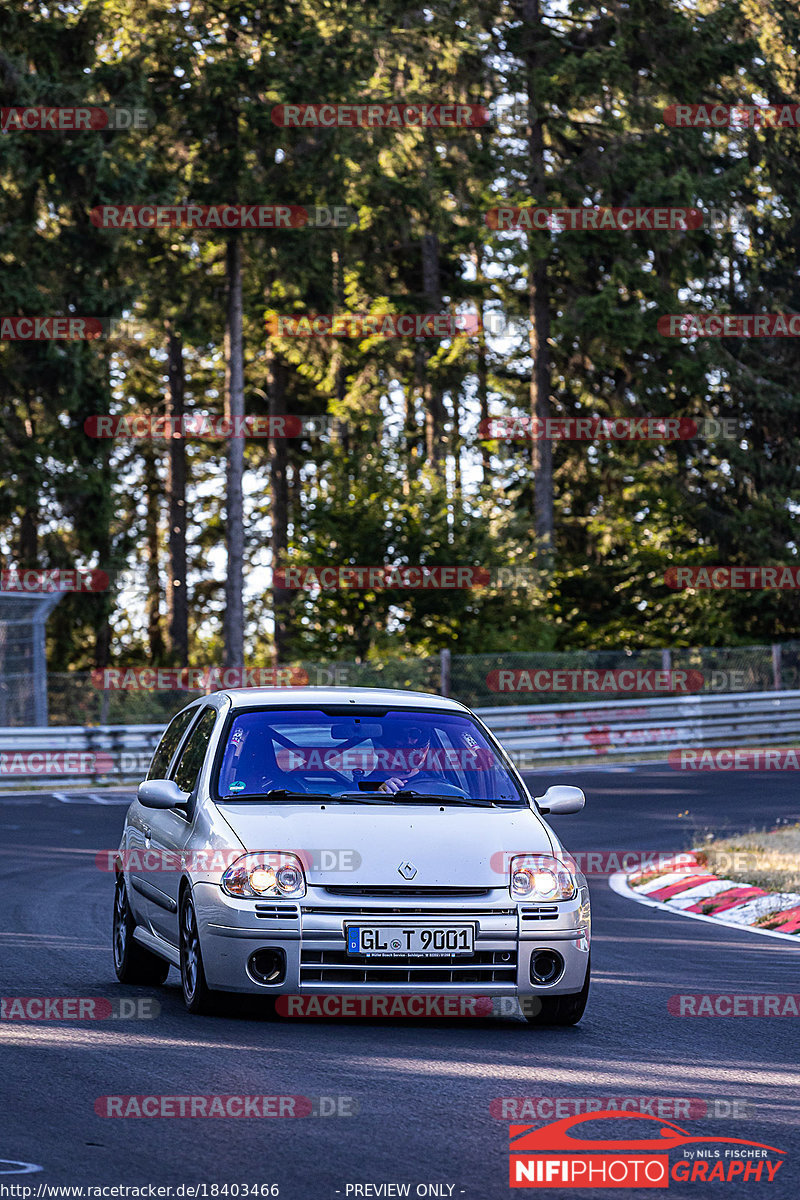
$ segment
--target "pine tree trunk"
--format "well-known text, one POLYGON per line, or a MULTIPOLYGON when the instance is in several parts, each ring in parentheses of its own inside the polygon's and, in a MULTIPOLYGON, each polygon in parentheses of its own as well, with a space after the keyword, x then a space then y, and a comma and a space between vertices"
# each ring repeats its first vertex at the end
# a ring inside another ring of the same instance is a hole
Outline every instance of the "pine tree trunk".
POLYGON ((38 564, 38 523, 39 517, 38 506, 34 497, 23 511, 20 521, 18 536, 18 550, 17 554, 19 565, 24 568, 35 568, 38 564))
MULTIPOLYGON (((270 439, 269 448, 270 480, 271 551, 273 572, 285 566, 288 546, 288 444, 285 438, 270 439)), ((274 648, 274 666, 285 663, 290 656, 290 643, 291 637, 289 624, 291 591, 273 586, 274 648)), ((268 385, 269 416, 281 415, 286 412, 286 388, 288 368, 286 363, 278 354, 271 357, 268 385)))
POLYGON ((145 510, 145 540, 147 552, 146 576, 147 582, 147 599, 146 603, 149 653, 151 664, 159 664, 163 661, 164 647, 160 608, 159 551, 160 482, 157 469, 155 449, 151 442, 144 442, 142 452, 144 468, 145 510))
POLYGON ((454 390, 452 397, 452 406, 453 410, 451 450, 453 462, 453 529, 464 519, 461 456, 461 428, 460 407, 458 393, 454 390))
MULTIPOLYGON (((95 544, 99 568, 109 570, 110 580, 109 590, 93 596, 91 604, 95 637, 93 667, 102 669, 109 666, 112 636, 111 614, 116 604, 117 586, 116 573, 113 569, 112 550, 113 541, 111 527, 114 517, 113 480, 110 463, 111 452, 110 447, 97 455, 97 473, 100 481, 96 495, 99 514, 96 519, 96 531, 95 544)), ((107 356, 104 364, 105 382, 103 411, 107 413, 109 409, 111 390, 110 356, 107 356)))
MULTIPOLYGON (((548 233, 531 230, 528 235, 528 293, 532 366, 530 388, 530 409, 534 433, 551 414, 550 298, 548 271, 548 233)), ((531 199, 538 204, 546 204, 546 181, 543 125, 536 104, 536 72, 540 65, 538 44, 546 35, 542 23, 539 0, 522 0, 521 10, 525 29, 524 53, 528 108, 528 188, 531 199)), ((531 461, 534 477, 535 534, 538 554, 548 559, 552 553, 554 528, 552 445, 548 439, 533 435, 531 449, 531 461)))
MULTIPOLYGON (((244 546, 243 501, 244 437, 231 435, 229 442, 226 485, 227 489, 226 526, 227 564, 225 584, 224 641, 224 666, 241 668, 244 664, 244 619, 243 596, 244 546)), ((241 243, 238 234, 229 235, 226 253, 226 268, 228 299, 225 339, 226 377, 225 384, 225 415, 233 432, 237 423, 244 415, 244 384, 241 243)))
MULTIPOLYGON (((478 307, 479 324, 476 353, 477 394, 481 426, 485 429, 489 419, 488 394, 488 362, 486 336, 484 325, 484 309, 482 301, 478 307)), ((483 439, 480 443, 482 482, 485 488, 491 484, 491 458, 487 440, 483 439)), ((471 256, 476 275, 476 280, 481 287, 485 289, 486 283, 483 273, 482 252, 480 246, 473 246, 471 256)))
MULTIPOLYGON (((431 355, 427 348, 424 354, 424 370, 423 393, 425 404, 425 451, 426 463, 434 468, 440 476, 444 474, 444 439, 445 411, 442 393, 427 376, 427 366, 431 355)), ((428 312, 439 313, 442 306, 439 263, 439 241, 435 234, 426 233, 421 241, 422 259, 423 289, 428 312)))
POLYGON ((182 666, 188 664, 188 608, 186 530, 186 484, 187 468, 185 439, 182 435, 182 421, 184 414, 184 374, 183 347, 180 333, 176 333, 171 321, 167 321, 168 379, 167 402, 167 416, 174 429, 169 441, 167 486, 169 531, 169 566, 166 590, 170 654, 174 663, 182 666), (179 429, 181 437, 174 436, 179 429))

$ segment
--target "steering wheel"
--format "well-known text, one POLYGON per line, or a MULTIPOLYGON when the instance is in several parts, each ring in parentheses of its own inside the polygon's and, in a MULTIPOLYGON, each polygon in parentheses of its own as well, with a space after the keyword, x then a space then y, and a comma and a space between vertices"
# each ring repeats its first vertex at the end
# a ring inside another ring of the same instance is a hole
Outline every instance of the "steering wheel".
POLYGON ((461 788, 446 781, 431 777, 419 778, 412 776, 404 785, 403 789, 412 792, 416 792, 422 795, 451 796, 467 798, 468 794, 461 788))

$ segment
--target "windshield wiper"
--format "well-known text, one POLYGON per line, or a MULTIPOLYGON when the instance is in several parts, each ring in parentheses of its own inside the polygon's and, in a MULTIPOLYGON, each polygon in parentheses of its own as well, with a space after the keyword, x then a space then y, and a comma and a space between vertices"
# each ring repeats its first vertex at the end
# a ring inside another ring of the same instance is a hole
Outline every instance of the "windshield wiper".
POLYGON ((358 795, 354 797, 337 795, 328 793, 305 792, 293 791, 285 789, 271 789, 264 793, 246 793, 222 797, 219 802, 229 802, 234 803, 241 800, 254 801, 276 800, 287 801, 319 800, 326 801, 334 801, 346 799, 351 802, 374 803, 371 799, 358 795))

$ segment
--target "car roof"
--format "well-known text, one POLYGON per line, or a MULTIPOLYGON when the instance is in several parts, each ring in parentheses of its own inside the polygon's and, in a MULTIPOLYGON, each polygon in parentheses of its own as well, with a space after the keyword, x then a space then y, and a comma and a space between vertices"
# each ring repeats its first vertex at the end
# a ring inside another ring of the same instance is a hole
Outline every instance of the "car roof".
POLYGON ((326 706, 337 705, 364 705, 400 708, 427 708, 440 711, 444 709, 456 712, 470 711, 460 702, 434 694, 396 689, 357 687, 290 687, 286 688, 245 688, 229 689, 211 694, 230 698, 233 709, 257 706, 282 708, 313 703, 326 706))

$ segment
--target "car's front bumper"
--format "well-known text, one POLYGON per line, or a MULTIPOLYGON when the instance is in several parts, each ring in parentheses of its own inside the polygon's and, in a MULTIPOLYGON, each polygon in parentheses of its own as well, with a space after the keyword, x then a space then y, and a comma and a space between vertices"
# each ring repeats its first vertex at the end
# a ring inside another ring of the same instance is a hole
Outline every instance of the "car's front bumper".
POLYGON ((226 896, 217 884, 195 883, 193 893, 207 983, 212 989, 267 994, 464 994, 489 996, 562 994, 580 992, 585 980, 590 936, 588 889, 582 880, 576 899, 555 904, 513 903, 506 889, 494 889, 479 898, 417 899, 334 897, 323 888, 312 888, 300 902, 239 900, 226 896), (422 960, 348 957, 345 928, 349 925, 474 925, 474 956, 422 960), (281 947, 286 959, 286 976, 277 984, 259 983, 247 966, 255 950, 281 947), (563 960, 563 971, 551 984, 539 985, 531 983, 531 958, 538 950, 555 950, 563 960))

